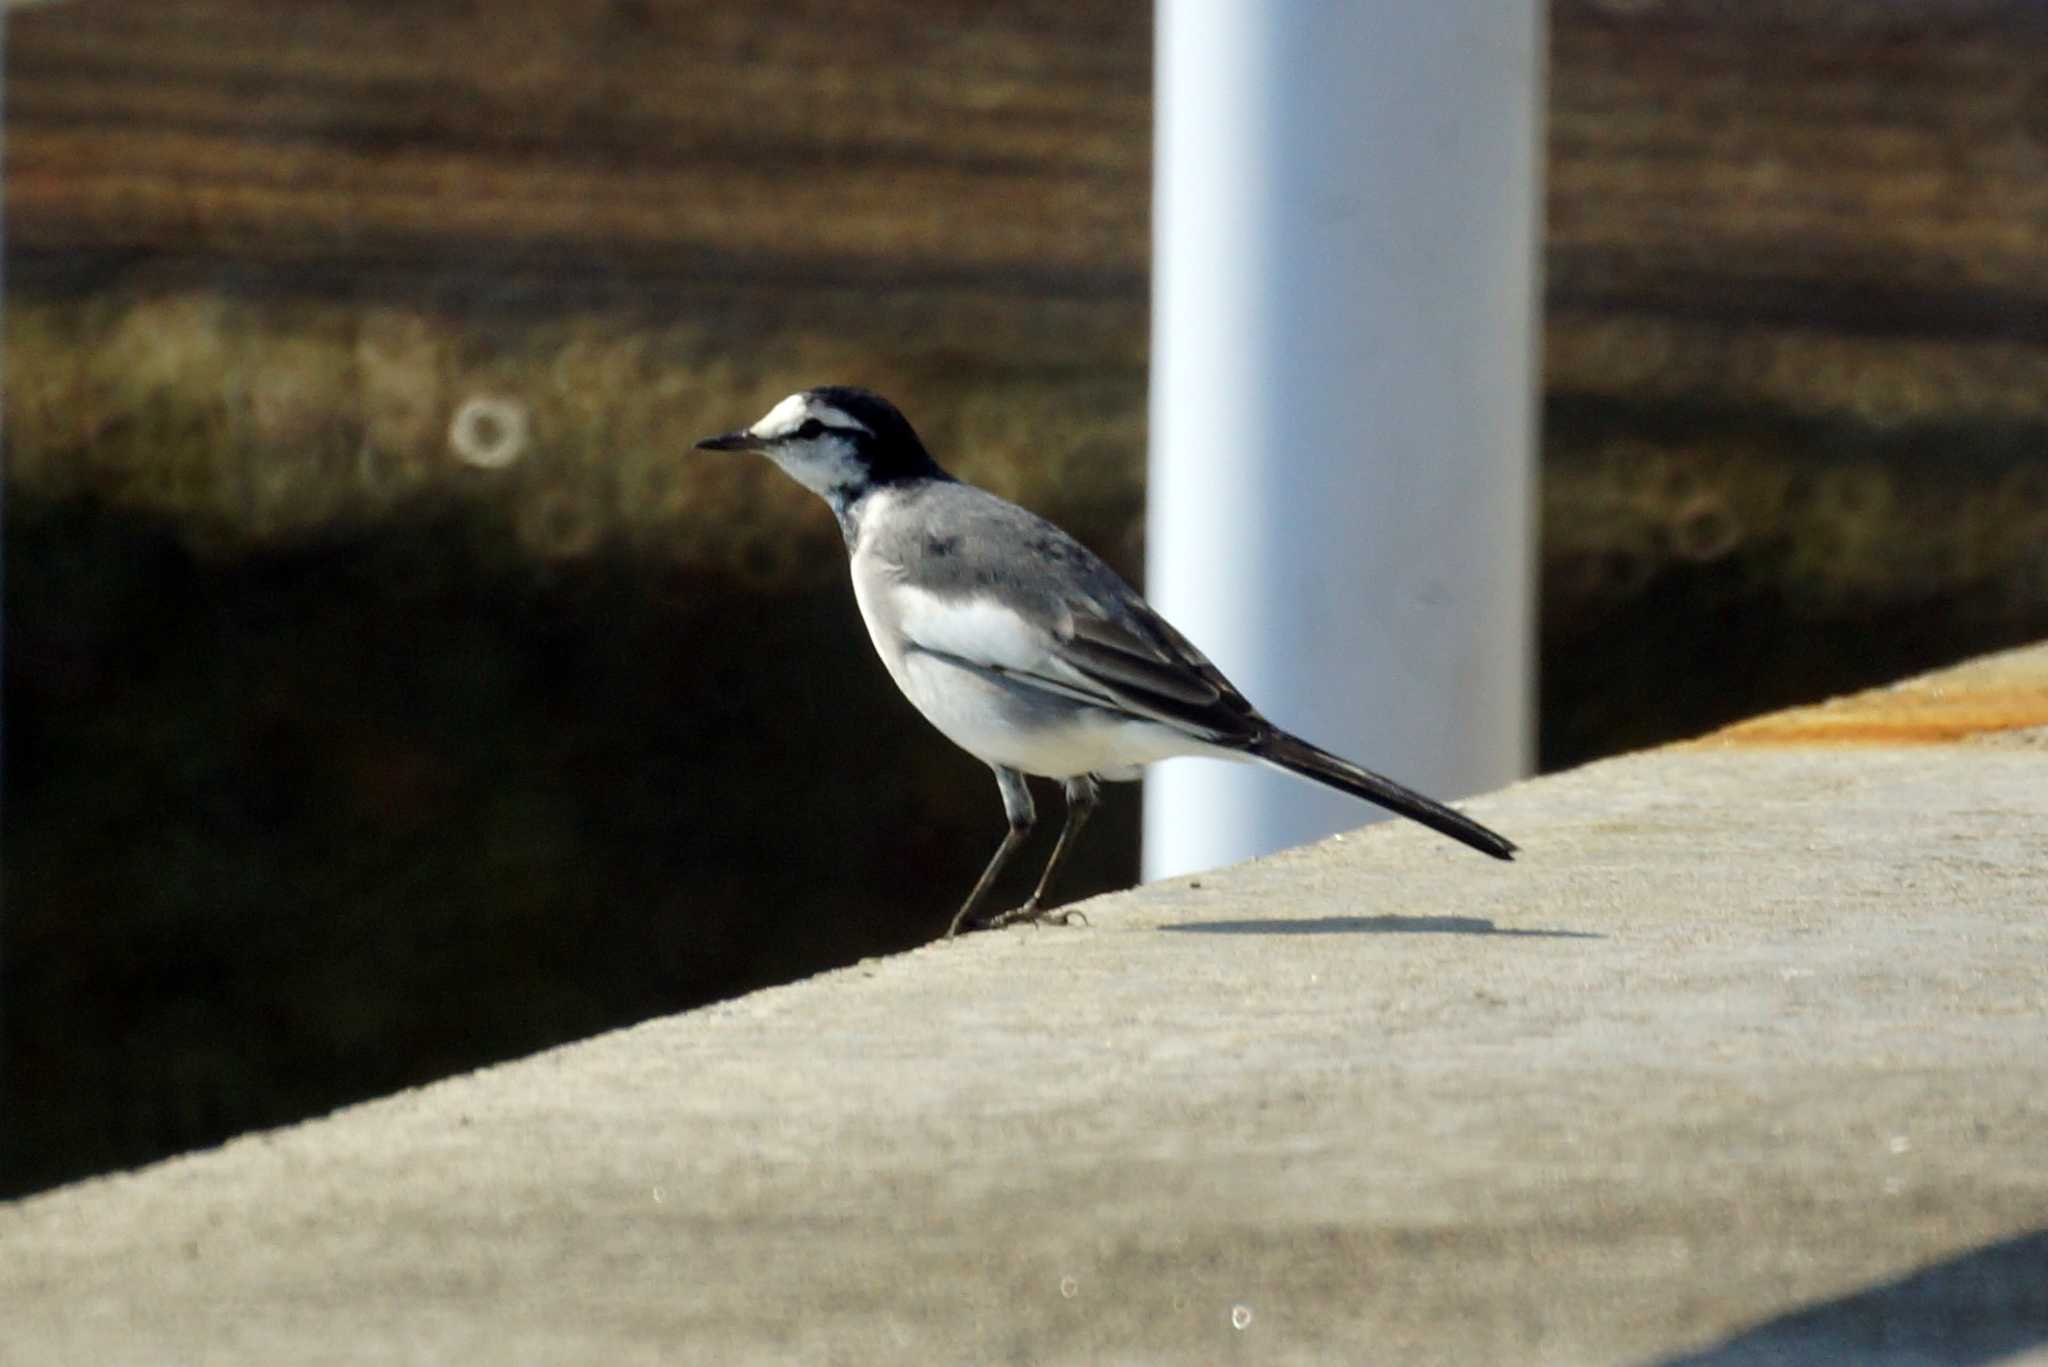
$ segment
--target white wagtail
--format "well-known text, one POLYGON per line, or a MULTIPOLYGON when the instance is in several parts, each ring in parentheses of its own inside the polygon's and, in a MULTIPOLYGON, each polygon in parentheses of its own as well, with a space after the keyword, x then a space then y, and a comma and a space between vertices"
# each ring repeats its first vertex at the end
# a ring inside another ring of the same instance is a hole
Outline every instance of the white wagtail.
POLYGON ((1049 883, 1099 799, 1099 781, 1135 779, 1145 764, 1184 754, 1264 762, 1383 806, 1496 858, 1511 859, 1515 844, 1426 796, 1311 745, 1265 720, 1207 659, 1100 559, 1054 524, 942 471, 898 409, 872 391, 834 385, 793 394, 748 428, 697 442, 703 450, 759 452, 830 505, 848 546, 855 599, 882 662, 903 694, 942 734, 993 768, 1010 829, 946 931, 1050 919, 1043 902, 1049 883), (1063 781, 1067 820, 1035 890, 1023 906, 978 922, 976 908, 1036 821, 1026 774, 1063 781))

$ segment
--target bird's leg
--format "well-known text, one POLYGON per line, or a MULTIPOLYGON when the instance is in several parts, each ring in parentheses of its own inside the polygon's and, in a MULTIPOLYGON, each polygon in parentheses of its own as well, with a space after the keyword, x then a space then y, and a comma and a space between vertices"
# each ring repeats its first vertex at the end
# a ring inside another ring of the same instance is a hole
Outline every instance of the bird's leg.
POLYGON ((1016 770, 993 765, 1008 823, 1008 829, 1004 838, 964 903, 951 921, 945 939, 954 938, 970 917, 1004 867, 1034 827, 1036 818, 1034 802, 1023 774, 1016 770))
POLYGON ((1057 842, 1034 892, 1022 906, 992 918, 988 923, 991 929, 1021 922, 1041 922, 1063 926, 1078 912, 1050 913, 1042 907, 1042 902, 1054 875, 1071 849, 1079 832, 1098 805, 1100 785, 1093 775, 1085 773, 1065 780, 1066 818, 1057 842))

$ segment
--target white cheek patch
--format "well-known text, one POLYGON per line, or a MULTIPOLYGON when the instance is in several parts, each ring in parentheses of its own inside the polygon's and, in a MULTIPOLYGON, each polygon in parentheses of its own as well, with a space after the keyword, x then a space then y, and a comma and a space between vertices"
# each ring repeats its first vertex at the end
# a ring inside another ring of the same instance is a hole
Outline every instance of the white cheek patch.
POLYGON ((763 453, 795 481, 817 494, 826 495, 833 489, 857 486, 865 482, 864 469, 854 458, 849 444, 842 438, 826 436, 814 440, 782 446, 771 446, 763 453))

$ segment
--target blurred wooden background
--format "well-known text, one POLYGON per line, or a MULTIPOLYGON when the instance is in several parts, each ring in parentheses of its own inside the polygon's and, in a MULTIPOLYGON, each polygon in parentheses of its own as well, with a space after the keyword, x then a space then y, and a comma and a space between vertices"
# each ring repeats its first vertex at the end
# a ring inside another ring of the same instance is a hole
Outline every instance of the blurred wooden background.
MULTIPOLYGON (((805 383, 861 381, 897 397, 947 464, 1072 526, 1135 577, 1141 571, 1151 38, 1146 4, 900 0, 762 6, 587 0, 417 3, 77 0, 10 11, 6 57, 6 916, 2 1192, 131 1161, 932 935, 1001 832, 984 770, 928 734, 882 679, 847 601, 835 530, 811 498, 760 466, 686 452, 805 383), (871 782, 862 763, 886 745, 904 765, 871 782)), ((1543 526, 1543 762, 1562 765, 2048 632, 2048 9, 2030 0, 1559 1, 1553 4, 1543 526)), ((1129 880, 1135 807, 1122 789, 1072 890, 1129 880)))

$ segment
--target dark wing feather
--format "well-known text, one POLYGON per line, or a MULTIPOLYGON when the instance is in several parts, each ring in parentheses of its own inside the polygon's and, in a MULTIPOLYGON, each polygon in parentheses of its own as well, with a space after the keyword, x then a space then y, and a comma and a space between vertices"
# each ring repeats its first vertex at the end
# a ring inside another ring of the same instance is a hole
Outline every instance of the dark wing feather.
POLYGON ((1056 647, 1056 656, 1091 679, 1116 692, 1131 690, 1166 703, 1201 708, 1213 705, 1221 696, 1216 688, 1194 673, 1154 659, 1079 636, 1056 647))
POLYGON ((904 532, 872 552, 897 564, 916 567, 916 581, 933 593, 964 598, 991 597, 1038 621, 1055 624, 1049 658, 1039 661, 973 659, 952 653, 939 642, 916 642, 917 648, 964 668, 1172 727, 1220 745, 1246 749, 1272 729, 1213 665, 1090 550, 1050 523, 970 485, 931 482, 905 494, 903 527, 947 527, 947 536, 904 532), (1046 574, 1020 572, 1019 565, 1043 565, 1046 574))
POLYGON ((1220 744, 1247 744, 1271 728, 1249 703, 1199 651, 1134 594, 1117 605, 1122 610, 1114 618, 1086 604, 1070 604, 1071 624, 1055 648, 1056 658, 1114 698, 1121 709, 1182 729, 1220 744))

